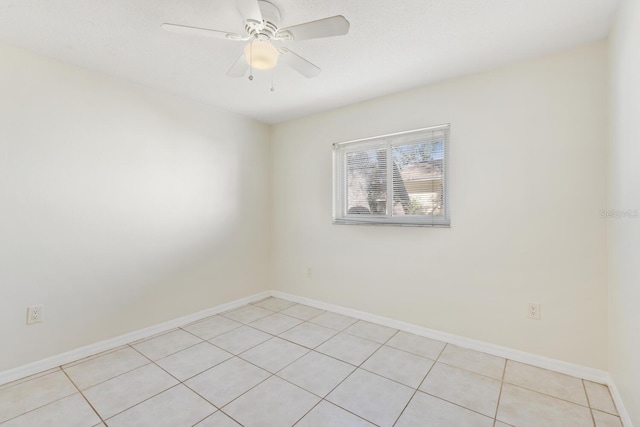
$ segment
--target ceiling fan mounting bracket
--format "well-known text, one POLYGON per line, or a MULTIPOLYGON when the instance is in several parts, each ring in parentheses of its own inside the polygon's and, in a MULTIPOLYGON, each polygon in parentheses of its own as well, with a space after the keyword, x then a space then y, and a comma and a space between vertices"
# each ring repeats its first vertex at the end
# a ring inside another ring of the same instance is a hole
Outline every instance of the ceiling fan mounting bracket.
POLYGON ((247 19, 245 23, 245 31, 254 38, 258 38, 260 36, 265 36, 270 39, 275 37, 281 21, 281 17, 279 9, 276 6, 269 2, 264 0, 259 0, 257 1, 263 20, 262 22, 258 22, 257 20, 247 19))

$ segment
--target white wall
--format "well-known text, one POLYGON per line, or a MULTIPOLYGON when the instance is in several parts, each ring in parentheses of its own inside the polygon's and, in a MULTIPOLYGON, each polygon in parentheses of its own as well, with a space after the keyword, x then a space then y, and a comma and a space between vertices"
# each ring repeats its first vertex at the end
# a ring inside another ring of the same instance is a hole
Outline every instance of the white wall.
POLYGON ((0 46, 0 338, 0 371, 266 290, 268 274, 269 150, 267 126, 239 116, 169 96, 13 48, 0 46), (27 305, 45 304, 45 323, 25 326, 27 305))
MULTIPOLYGON (((612 142, 609 155, 609 208, 621 211, 640 210, 640 61, 640 4, 636 1, 628 0, 622 2, 617 21, 610 40, 611 85, 612 95, 612 142)), ((640 217, 608 219, 609 311, 609 369, 634 424, 640 426, 640 311, 638 307, 640 300, 640 217)))
POLYGON ((606 222, 598 218, 606 197, 607 84, 606 43, 600 43, 568 52, 430 86, 281 124, 272 128, 273 240, 273 284, 276 289, 570 362, 606 370, 607 364, 606 222), (331 225, 332 179, 331 143, 451 122, 452 126, 452 228, 415 228, 331 225), (525 319, 527 302, 541 303, 542 321, 525 319), (313 268, 313 278, 306 278, 306 266, 313 268))

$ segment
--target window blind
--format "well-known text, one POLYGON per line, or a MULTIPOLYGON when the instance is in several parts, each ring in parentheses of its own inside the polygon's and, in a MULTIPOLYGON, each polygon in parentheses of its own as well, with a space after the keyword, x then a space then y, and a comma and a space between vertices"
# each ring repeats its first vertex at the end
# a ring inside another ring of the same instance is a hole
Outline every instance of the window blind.
POLYGON ((334 177, 334 206, 333 219, 335 223, 352 224, 380 224, 450 226, 449 189, 449 124, 433 127, 334 144, 333 153, 334 177))

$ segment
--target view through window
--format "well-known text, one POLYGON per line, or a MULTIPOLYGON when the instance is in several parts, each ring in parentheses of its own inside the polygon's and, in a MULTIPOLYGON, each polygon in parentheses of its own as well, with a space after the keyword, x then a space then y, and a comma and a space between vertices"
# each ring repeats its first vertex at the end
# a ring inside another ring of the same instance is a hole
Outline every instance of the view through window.
POLYGON ((377 223, 411 225, 450 225, 448 202, 448 159, 449 125, 446 125, 338 144, 334 145, 334 221, 340 223, 377 223))

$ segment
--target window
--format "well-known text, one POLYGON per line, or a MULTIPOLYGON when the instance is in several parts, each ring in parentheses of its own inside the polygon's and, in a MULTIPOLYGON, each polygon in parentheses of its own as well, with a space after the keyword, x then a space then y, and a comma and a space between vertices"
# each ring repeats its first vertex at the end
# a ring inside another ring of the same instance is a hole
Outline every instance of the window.
POLYGON ((449 125, 439 126, 360 140, 334 144, 333 154, 334 170, 334 223, 349 224, 383 224, 433 226, 450 226, 450 220, 448 188, 449 125))

